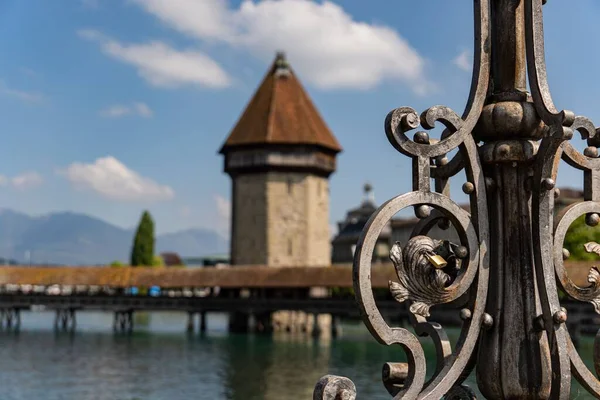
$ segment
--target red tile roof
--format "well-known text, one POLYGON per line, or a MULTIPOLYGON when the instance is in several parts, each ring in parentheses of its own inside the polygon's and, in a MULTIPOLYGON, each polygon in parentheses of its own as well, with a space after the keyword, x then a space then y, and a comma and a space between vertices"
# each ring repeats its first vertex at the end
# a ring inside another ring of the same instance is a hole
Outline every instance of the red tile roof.
POLYGON ((285 59, 283 53, 278 53, 277 57, 221 149, 220 153, 224 153, 234 147, 253 145, 316 145, 335 152, 342 151, 341 146, 327 126, 306 92, 285 59))

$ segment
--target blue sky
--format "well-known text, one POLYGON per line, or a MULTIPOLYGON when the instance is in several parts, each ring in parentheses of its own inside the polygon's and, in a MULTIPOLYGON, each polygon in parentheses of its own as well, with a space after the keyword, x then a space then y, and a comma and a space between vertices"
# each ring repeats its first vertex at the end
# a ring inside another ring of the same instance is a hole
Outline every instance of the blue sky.
MULTIPOLYGON (((446 104, 461 114, 467 97, 472 49, 472 1, 429 0, 404 2, 350 0, 331 2, 300 0, 264 1, 107 0, 33 1, 4 0, 0 4, 0 206, 36 215, 65 210, 86 213, 127 228, 135 225, 143 208, 152 210, 159 233, 194 227, 214 228, 226 235, 231 181, 222 171, 223 159, 216 153, 278 51, 282 49, 345 150, 338 158, 338 170, 331 178, 331 224, 341 219, 347 210, 360 202, 364 181, 373 183, 378 203, 410 189, 410 162, 388 144, 383 131, 383 120, 390 109, 407 104, 421 111, 435 104, 446 104)), ((600 84, 596 71, 600 60, 596 23, 600 14, 600 3, 593 0, 548 3, 545 12, 549 82, 557 105, 600 122, 600 109, 596 99, 600 84)), ((558 184, 581 187, 579 174, 565 169, 558 184)))

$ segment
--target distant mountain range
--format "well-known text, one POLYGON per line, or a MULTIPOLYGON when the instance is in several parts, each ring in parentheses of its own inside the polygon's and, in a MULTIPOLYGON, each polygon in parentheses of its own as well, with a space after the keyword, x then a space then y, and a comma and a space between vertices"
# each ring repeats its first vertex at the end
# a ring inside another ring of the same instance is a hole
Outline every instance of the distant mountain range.
MULTIPOLYGON (((66 212, 54 213, 39 217, 32 217, 25 214, 6 209, 0 209, 0 258, 5 262, 10 259, 20 262, 28 262, 28 253, 32 264, 92 265, 109 263, 115 260, 128 262, 134 229, 124 229, 88 215, 66 212)), ((195 257, 228 251, 228 242, 215 232, 207 229, 190 229, 182 231, 160 235, 156 239, 156 252, 173 251, 184 257, 195 257)))

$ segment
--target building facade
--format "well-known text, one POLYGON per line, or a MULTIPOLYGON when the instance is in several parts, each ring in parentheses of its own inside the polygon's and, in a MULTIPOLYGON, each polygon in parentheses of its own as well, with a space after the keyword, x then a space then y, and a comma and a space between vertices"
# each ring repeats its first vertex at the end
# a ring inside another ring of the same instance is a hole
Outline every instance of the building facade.
MULTIPOLYGON (((332 241, 332 258, 331 260, 333 264, 345 264, 353 262, 355 248, 364 227, 373 213, 376 211, 377 207, 373 193, 373 187, 368 183, 364 185, 364 198, 361 204, 357 207, 348 211, 345 220, 338 223, 338 232, 332 241)), ((377 241, 373 254, 373 262, 385 262, 389 261, 389 255, 392 231, 389 222, 381 233, 377 241)))

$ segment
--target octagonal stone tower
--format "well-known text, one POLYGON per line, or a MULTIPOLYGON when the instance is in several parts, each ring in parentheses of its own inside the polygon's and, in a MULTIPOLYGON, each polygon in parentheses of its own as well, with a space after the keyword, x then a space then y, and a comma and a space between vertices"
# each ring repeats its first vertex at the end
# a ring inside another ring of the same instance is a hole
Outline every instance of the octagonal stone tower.
POLYGON ((329 223, 329 177, 336 169, 336 156, 341 150, 340 145, 327 126, 287 62, 283 53, 278 53, 275 60, 219 152, 225 156, 224 170, 232 177, 231 265, 299 266, 328 266, 331 262, 331 251, 329 223))

